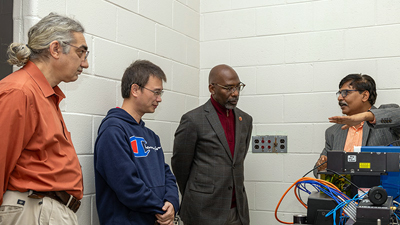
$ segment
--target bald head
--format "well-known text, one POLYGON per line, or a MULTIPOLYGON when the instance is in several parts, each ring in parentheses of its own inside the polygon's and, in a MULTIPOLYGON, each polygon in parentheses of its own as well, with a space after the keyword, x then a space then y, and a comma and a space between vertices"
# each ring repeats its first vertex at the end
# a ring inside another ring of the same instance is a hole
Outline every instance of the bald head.
POLYGON ((231 67, 227 65, 222 64, 215 67, 211 69, 209 76, 209 90, 211 94, 213 99, 223 106, 228 109, 233 109, 236 105, 238 101, 240 89, 242 84, 235 70, 231 67))
POLYGON ((235 70, 231 67, 227 65, 223 64, 219 65, 218 65, 212 68, 209 74, 209 84, 216 83, 220 82, 221 79, 228 78, 228 79, 233 76, 236 76, 238 79, 238 76, 235 70))

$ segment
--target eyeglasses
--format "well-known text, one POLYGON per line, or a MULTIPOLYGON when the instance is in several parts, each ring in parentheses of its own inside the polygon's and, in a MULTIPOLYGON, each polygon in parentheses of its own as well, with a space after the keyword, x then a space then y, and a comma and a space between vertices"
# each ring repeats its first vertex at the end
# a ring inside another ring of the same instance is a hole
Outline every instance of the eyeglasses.
POLYGON ((216 85, 226 90, 231 93, 235 92, 237 90, 239 92, 243 90, 246 85, 244 83, 240 82, 237 86, 224 86, 216 83, 212 83, 212 85, 216 85))
POLYGON ((350 92, 355 91, 360 91, 358 90, 353 90, 346 89, 342 90, 339 90, 336 94, 337 98, 341 95, 344 99, 350 92))
POLYGON ((160 96, 161 97, 164 92, 163 90, 152 90, 145 87, 140 87, 150 91, 154 93, 155 96, 160 96))
POLYGON ((78 51, 76 52, 78 56, 82 59, 83 55, 84 56, 84 60, 87 60, 88 54, 89 56, 89 51, 85 49, 82 47, 78 47, 70 44, 66 42, 63 42, 64 44, 74 47, 78 49, 78 51))

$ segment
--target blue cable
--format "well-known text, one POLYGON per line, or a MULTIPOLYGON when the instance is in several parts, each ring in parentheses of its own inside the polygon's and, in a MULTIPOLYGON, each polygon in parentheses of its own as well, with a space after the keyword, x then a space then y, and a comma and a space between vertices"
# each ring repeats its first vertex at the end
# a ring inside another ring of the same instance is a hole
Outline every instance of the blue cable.
MULTIPOLYGON (((325 216, 327 217, 332 214, 334 214, 333 216, 334 224, 336 224, 336 211, 340 209, 340 215, 342 215, 343 209, 343 207, 349 203, 350 202, 355 200, 356 199, 351 199, 346 195, 342 192, 336 189, 323 184, 317 181, 312 180, 309 180, 305 181, 301 181, 296 184, 297 188, 307 193, 311 194, 311 192, 307 189, 306 184, 308 184, 315 188, 317 191, 325 193, 327 195, 333 199, 338 203, 338 206, 334 207, 336 208, 332 210, 325 216)), ((340 216, 340 222, 338 223, 343 224, 346 218, 349 218, 346 216, 340 216)))

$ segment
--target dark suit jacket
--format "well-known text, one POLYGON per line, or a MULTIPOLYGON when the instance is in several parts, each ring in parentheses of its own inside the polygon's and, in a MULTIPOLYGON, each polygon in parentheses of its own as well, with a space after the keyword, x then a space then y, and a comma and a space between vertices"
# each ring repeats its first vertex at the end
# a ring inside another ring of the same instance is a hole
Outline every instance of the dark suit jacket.
MULTIPOLYGON (((376 122, 374 125, 369 123, 368 122, 364 124, 363 129, 362 146, 385 146, 400 138, 400 109, 398 105, 394 104, 389 104, 385 105, 381 105, 378 110, 374 105, 370 110, 375 116, 376 122)), ((327 151, 332 150, 343 150, 345 145, 348 129, 344 130, 340 129, 344 124, 335 124, 328 128, 325 133, 325 147, 320 155, 327 155, 327 151)), ((399 145, 400 143, 395 143, 392 145, 399 145)), ((314 170, 314 174, 316 177, 316 170, 314 170)))
POLYGON ((210 100, 203 105, 189 112, 182 116, 180 124, 175 134, 173 154, 171 162, 173 171, 176 177, 182 198, 181 206, 179 214, 185 224, 196 225, 194 224, 220 225, 224 224, 228 217, 231 205, 233 187, 235 187, 237 210, 241 221, 243 225, 249 224, 249 213, 247 197, 244 185, 244 160, 246 156, 251 139, 252 125, 252 117, 239 109, 234 108, 235 122, 235 144, 234 157, 232 158, 223 128, 217 114, 210 100))

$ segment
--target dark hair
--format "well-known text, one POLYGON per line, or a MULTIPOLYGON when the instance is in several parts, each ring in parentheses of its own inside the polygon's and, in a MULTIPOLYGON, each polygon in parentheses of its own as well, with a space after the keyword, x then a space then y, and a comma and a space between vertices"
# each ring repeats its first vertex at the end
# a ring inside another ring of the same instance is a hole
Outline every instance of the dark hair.
POLYGON ((376 86, 374 79, 368 75, 364 74, 349 74, 340 81, 339 85, 339 89, 346 83, 350 81, 349 85, 356 89, 357 90, 361 93, 364 91, 368 91, 370 95, 368 101, 370 102, 371 106, 375 103, 377 97, 376 86))
POLYGON ((137 60, 131 64, 125 71, 121 81, 121 90, 123 98, 130 98, 130 92, 132 84, 137 84, 140 88, 144 87, 147 83, 149 79, 150 75, 160 79, 166 82, 166 76, 160 67, 147 60, 137 60))

